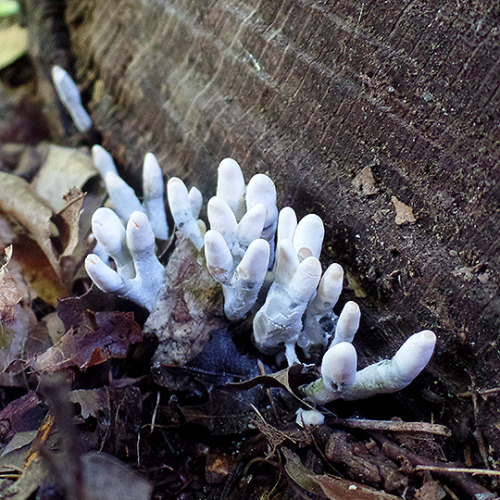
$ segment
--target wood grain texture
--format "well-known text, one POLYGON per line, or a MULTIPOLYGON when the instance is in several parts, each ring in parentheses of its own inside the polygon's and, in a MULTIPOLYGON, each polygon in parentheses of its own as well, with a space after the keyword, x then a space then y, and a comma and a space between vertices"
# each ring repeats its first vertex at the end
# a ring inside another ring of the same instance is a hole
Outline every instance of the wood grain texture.
POLYGON ((499 274, 500 184, 500 37, 498 8, 493 0, 465 2, 388 1, 238 0, 202 1, 68 0, 66 15, 78 78, 88 91, 90 114, 104 138, 103 144, 120 161, 125 178, 138 185, 142 155, 153 150, 167 174, 178 175, 201 188, 207 199, 213 192, 217 164, 228 155, 242 164, 247 179, 256 171, 268 172, 277 184, 280 206, 291 204, 301 216, 312 211, 324 218, 328 230, 322 262, 338 261, 347 268, 362 308, 364 322, 357 341, 367 357, 389 355, 411 333, 427 327, 437 332, 440 342, 430 368, 432 376, 419 382, 421 388, 440 376, 434 389, 449 408, 456 408, 456 402, 446 398, 471 382, 465 370, 475 374, 478 387, 499 386, 497 341, 500 322, 499 274), (378 191, 365 197, 351 184, 355 176, 370 165, 378 191), (396 225, 393 196, 413 209, 416 224, 396 225))

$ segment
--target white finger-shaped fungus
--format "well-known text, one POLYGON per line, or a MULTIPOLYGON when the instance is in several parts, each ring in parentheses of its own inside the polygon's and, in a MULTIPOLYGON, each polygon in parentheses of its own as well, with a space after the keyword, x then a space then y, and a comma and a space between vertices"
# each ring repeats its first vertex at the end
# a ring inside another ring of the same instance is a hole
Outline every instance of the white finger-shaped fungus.
POLYGON ((211 230, 214 230, 221 234, 232 254, 233 253, 233 249, 237 243, 236 239, 237 235, 238 224, 235 216, 228 203, 223 199, 217 196, 213 196, 209 201, 207 205, 207 214, 211 230))
POLYGON ((52 80, 58 96, 67 111, 71 117, 78 131, 82 132, 86 132, 92 128, 92 121, 89 115, 83 106, 81 100, 81 96, 77 86, 69 74, 61 67, 56 65, 52 67, 52 80))
POLYGON ((114 211, 108 208, 103 207, 96 210, 92 217, 92 231, 102 249, 114 260, 118 273, 124 278, 134 278, 135 271, 132 257, 126 245, 126 233, 125 228, 120 220, 114 211))
POLYGON ((337 317, 333 312, 333 308, 336 304, 342 291, 343 283, 343 268, 338 264, 334 263, 329 266, 322 277, 316 293, 311 299, 307 307, 304 320, 304 328, 299 340, 299 345, 304 348, 311 344, 326 347, 328 343, 328 337, 331 332, 328 325, 333 325, 333 319, 337 317))
POLYGON ((193 186, 189 191, 188 196, 190 202, 193 215, 194 219, 198 219, 203 203, 203 198, 202 194, 199 189, 193 186))
POLYGON ((164 190, 163 173, 153 153, 147 153, 144 158, 143 173, 143 206, 151 224, 155 237, 164 240, 168 239, 169 233, 165 209, 164 190))
POLYGON ((94 213, 93 221, 94 233, 98 241, 104 245, 117 264, 117 272, 110 268, 96 254, 91 254, 86 258, 85 265, 87 272, 95 284, 103 291, 113 293, 133 301, 151 311, 163 284, 163 277, 164 269, 155 254, 155 237, 146 214, 139 211, 132 213, 124 235, 123 226, 119 229, 117 223, 121 225, 119 219, 110 209, 102 208, 94 213), (126 265, 118 265, 119 260, 125 261, 126 265), (132 265, 132 271, 130 267, 130 261, 132 265))
POLYGON ((199 251, 203 245, 203 237, 198 223, 193 213, 193 206, 187 189, 183 181, 176 177, 172 177, 167 184, 167 196, 170 209, 175 223, 179 232, 188 238, 195 246, 199 251))
POLYGON ((132 213, 136 211, 144 211, 142 206, 132 187, 131 187, 118 175, 111 171, 108 171, 104 179, 107 192, 108 192, 110 204, 122 221, 127 221, 132 213))
POLYGON ((267 272, 270 250, 268 242, 262 239, 258 239, 251 242, 242 259, 235 271, 230 285, 223 286, 224 298, 224 310, 228 319, 233 320, 244 318, 248 311, 253 307, 256 302, 267 272))
POLYGON ((94 145, 91 150, 92 154, 92 158, 94 163, 100 174, 103 180, 108 172, 112 172, 118 176, 118 172, 116 166, 112 157, 110 153, 106 149, 99 145, 94 145))
POLYGON ((232 279, 234 270, 233 267, 233 257, 223 237, 218 231, 212 230, 208 230, 205 235, 205 255, 208 269, 215 280, 223 285, 229 285, 232 279))
POLYGON ((229 320, 242 319, 254 305, 261 287, 264 281, 269 260, 269 245, 266 240, 258 239, 251 242, 238 266, 234 270, 234 260, 230 250, 222 234, 214 230, 208 230, 205 236, 205 255, 208 269, 215 280, 222 284, 224 296, 224 311, 229 320))
POLYGON ((98 288, 103 291, 109 293, 114 293, 121 295, 125 293, 125 281, 117 272, 112 269, 96 254, 89 254, 85 260, 85 268, 89 276, 98 288))
POLYGON ((128 222, 126 230, 126 241, 135 266, 135 276, 132 281, 131 291, 129 293, 129 298, 151 310, 156 299, 163 284, 163 278, 164 268, 158 259, 155 253, 155 236, 148 218, 143 212, 137 211, 132 214, 128 222))
POLYGON ((361 314, 359 306, 354 301, 349 301, 344 306, 340 314, 335 330, 335 334, 332 343, 334 345, 343 342, 352 342, 353 339, 359 327, 361 314))
POLYGON ((217 197, 221 198, 229 205, 237 220, 240 220, 245 211, 245 202, 244 197, 246 189, 244 178, 239 164, 233 158, 225 158, 220 163, 218 169, 217 189, 216 192, 217 197))
POLYGON ((247 186, 246 193, 246 205, 248 211, 258 204, 262 204, 266 210, 266 216, 262 233, 261 238, 265 239, 270 244, 271 252, 271 260, 274 260, 274 239, 277 225, 278 215, 278 210, 276 204, 277 195, 274 183, 267 175, 260 173, 253 176, 247 186))
POLYGON ((397 392, 407 386, 418 376, 428 363, 434 351, 436 340, 435 334, 429 330, 425 330, 411 336, 400 348, 392 359, 380 361, 357 372, 354 384, 349 390, 342 395, 342 399, 349 400, 365 399, 377 394, 397 392))
POLYGON ((308 399, 319 404, 324 404, 342 397, 343 394, 353 386, 356 376, 357 354, 353 345, 347 342, 343 342, 331 347, 327 351, 323 356, 321 368, 321 378, 313 382, 304 388, 303 392, 308 399))
POLYGON ((314 214, 308 214, 300 220, 296 227, 293 238, 293 243, 298 255, 302 259, 311 255, 317 258, 321 257, 320 256, 324 235, 324 227, 322 219, 318 216, 314 214))
POLYGON ((275 353, 285 346, 287 359, 290 365, 298 361, 295 352, 295 346, 302 328, 302 317, 308 302, 318 285, 321 275, 321 264, 316 257, 310 256, 299 263, 293 244, 288 240, 283 240, 278 244, 276 278, 269 290, 264 304, 256 314, 253 324, 253 338, 258 349, 267 354, 275 353))

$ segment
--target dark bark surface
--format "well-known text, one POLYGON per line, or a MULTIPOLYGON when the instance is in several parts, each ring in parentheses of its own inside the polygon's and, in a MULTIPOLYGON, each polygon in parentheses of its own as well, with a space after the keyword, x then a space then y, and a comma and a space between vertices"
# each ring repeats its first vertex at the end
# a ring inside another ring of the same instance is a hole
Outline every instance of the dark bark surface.
POLYGON ((77 80, 84 85, 87 106, 106 147, 120 163, 125 179, 138 186, 143 154, 153 150, 167 175, 177 175, 200 188, 207 199, 213 194, 217 164, 228 155, 240 162, 248 180, 257 171, 267 172, 277 184, 280 207, 291 204, 301 216, 313 211, 324 219, 328 233, 321 262, 339 261, 348 273, 350 288, 342 297, 359 301, 364 319, 356 341, 363 361, 389 355, 412 333, 428 327, 438 334, 438 348, 426 375, 403 395, 413 415, 430 420, 433 413, 478 453, 474 431, 480 429, 491 446, 498 445, 498 394, 478 401, 474 412, 471 398, 457 396, 474 386, 480 390, 499 387, 500 284, 500 221, 500 14, 497 2, 353 1, 191 1, 75 0, 66 2, 66 23, 72 46, 64 47, 54 39, 54 20, 62 11, 44 16, 32 5, 27 11, 40 27, 33 40, 40 66, 46 70, 54 63, 74 65, 77 80), (412 208, 415 221, 397 225, 393 197, 412 208), (366 166, 373 173, 375 186, 353 182, 366 166), (54 45, 71 51, 53 51, 54 45))

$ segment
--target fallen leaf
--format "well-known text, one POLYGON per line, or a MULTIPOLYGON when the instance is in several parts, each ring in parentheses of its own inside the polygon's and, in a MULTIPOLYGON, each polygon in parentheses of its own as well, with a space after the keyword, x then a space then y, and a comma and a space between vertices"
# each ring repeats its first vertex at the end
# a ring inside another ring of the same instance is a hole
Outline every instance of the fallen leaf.
POLYGON ((405 223, 412 224, 416 222, 416 218, 414 217, 412 208, 405 204, 399 200, 394 196, 392 196, 391 199, 396 211, 396 216, 395 221, 397 225, 401 225, 405 223))
POLYGON ((99 174, 89 155, 83 151, 78 149, 59 146, 50 143, 45 160, 32 184, 36 193, 48 202, 54 211, 61 211, 67 204, 64 198, 73 188, 82 189, 85 184, 93 177, 99 174))
POLYGON ((298 455, 286 448, 282 448, 281 450, 286 460, 285 469, 289 477, 297 484, 312 494, 318 495, 323 498, 334 500, 351 500, 355 498, 357 500, 397 500, 401 498, 351 481, 324 474, 320 475, 316 474, 303 465, 298 455))
POLYGON ((17 25, 15 25, 0 30, 0 70, 11 64, 25 53, 28 47, 27 30, 17 25))
POLYGON ((32 364, 35 369, 44 372, 55 372, 67 368, 74 367, 83 371, 93 366, 103 363, 111 358, 123 358, 127 356, 129 345, 142 341, 142 333, 141 329, 134 319, 133 313, 110 312, 103 312, 93 313, 89 311, 82 318, 82 322, 77 329, 72 329, 63 335, 60 341, 45 352, 33 359, 32 364))
POLYGON ((244 382, 230 384, 227 386, 241 390, 246 390, 260 384, 267 388, 272 387, 279 387, 285 389, 304 405, 310 408, 313 408, 299 397, 299 387, 315 380, 319 377, 317 369, 314 365, 295 364, 287 368, 272 374, 259 376, 244 382))
POLYGON ((14 306, 21 301, 23 296, 17 286, 15 279, 10 274, 7 268, 12 256, 12 246, 8 246, 4 252, 4 263, 0 268, 0 324, 7 325, 15 321, 14 312, 14 306))
POLYGON ((42 412, 40 407, 41 401, 35 391, 31 390, 25 395, 8 404, 4 409, 0 411, 0 442, 7 442, 11 440, 15 434, 19 432, 30 431, 38 428, 40 424, 42 412))
POLYGON ((53 214, 52 209, 47 202, 34 192, 29 184, 22 178, 12 175, 0 172, 0 211, 19 222, 28 232, 32 239, 36 241, 46 256, 58 276, 60 272, 58 260, 51 239, 58 236, 56 227, 51 221, 53 214))

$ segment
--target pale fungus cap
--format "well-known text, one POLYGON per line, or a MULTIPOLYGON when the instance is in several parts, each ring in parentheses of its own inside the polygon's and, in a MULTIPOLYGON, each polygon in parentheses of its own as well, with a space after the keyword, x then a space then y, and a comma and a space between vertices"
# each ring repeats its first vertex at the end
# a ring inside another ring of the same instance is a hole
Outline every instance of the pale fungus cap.
POLYGON ((229 205, 238 221, 243 215, 245 209, 244 197, 246 189, 243 175, 239 165, 233 158, 225 158, 220 163, 218 169, 218 174, 217 189, 216 193, 217 197, 221 198, 229 205))
POLYGON ((116 166, 112 157, 110 153, 106 149, 99 145, 94 145, 91 150, 92 154, 92 159, 103 180, 108 172, 112 172, 118 176, 118 172, 116 166))

